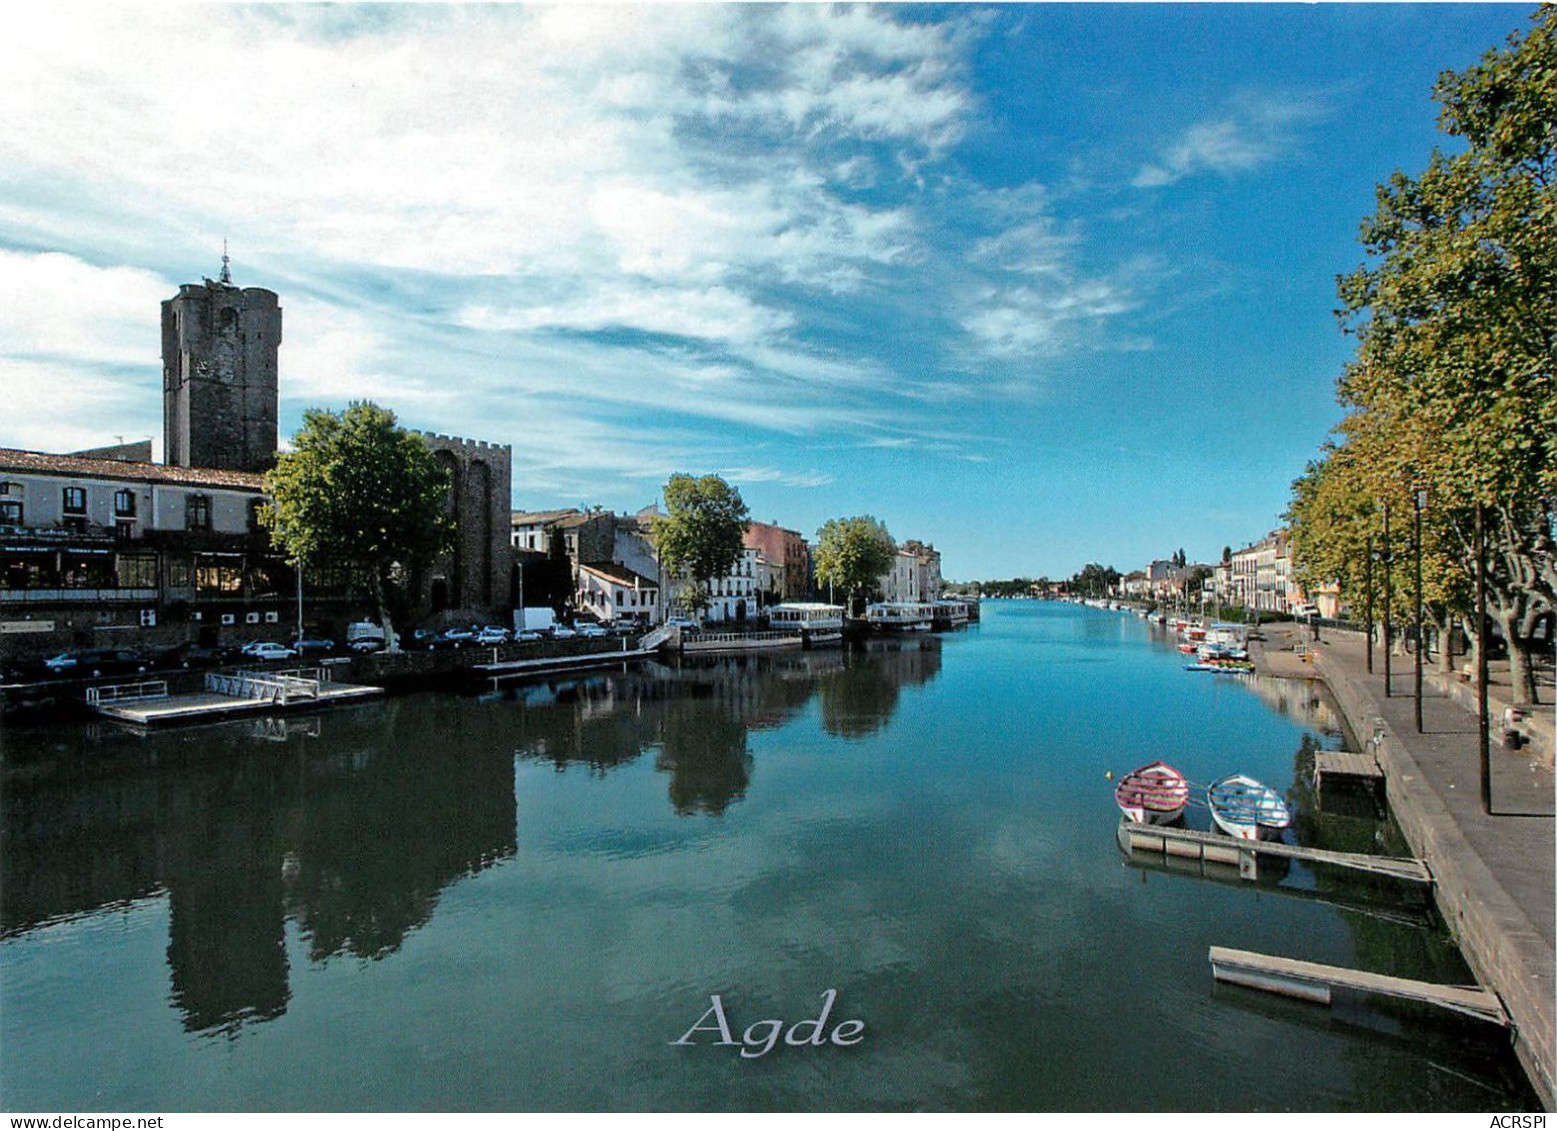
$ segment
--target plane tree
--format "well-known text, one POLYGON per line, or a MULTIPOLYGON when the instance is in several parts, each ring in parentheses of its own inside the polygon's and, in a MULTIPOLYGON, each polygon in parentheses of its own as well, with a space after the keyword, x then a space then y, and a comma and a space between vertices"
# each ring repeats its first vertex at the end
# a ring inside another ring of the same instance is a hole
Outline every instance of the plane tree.
POLYGON ((449 476, 420 435, 398 426, 394 413, 370 402, 354 402, 341 414, 319 409, 305 410, 303 427, 292 437, 292 450, 279 454, 277 464, 266 476, 266 489, 272 501, 260 514, 274 543, 294 564, 342 569, 366 582, 378 621, 385 622, 387 590, 424 570, 449 545, 453 524, 447 514, 449 476))
POLYGON ((852 605, 855 599, 879 588, 881 577, 891 570, 898 549, 885 524, 869 515, 830 519, 817 532, 818 542, 814 557, 816 578, 819 586, 825 585, 845 595, 852 605))
MULTIPOLYGON (((1396 171, 1377 191, 1377 210, 1361 224, 1365 262, 1338 281, 1341 326, 1356 341, 1356 352, 1339 382, 1339 400, 1348 412, 1329 460, 1347 451, 1348 493, 1405 516, 1415 492, 1426 491, 1425 550, 1430 536, 1461 572, 1460 591, 1475 570, 1475 512, 1484 516, 1490 609, 1508 643, 1515 697, 1533 702, 1536 690, 1531 659, 1533 626, 1557 607, 1557 548, 1552 533, 1557 495, 1557 395, 1552 374, 1557 348, 1557 104, 1557 8, 1547 5, 1535 12, 1532 27, 1462 72, 1444 73, 1435 86, 1440 128, 1455 141, 1453 153, 1434 150, 1419 176, 1396 171)), ((1307 552, 1316 552, 1320 540, 1304 536, 1307 552)))
POLYGON ((716 474, 699 477, 679 473, 671 476, 663 491, 667 514, 653 518, 651 536, 662 567, 671 575, 690 583, 690 591, 682 597, 682 603, 700 615, 710 607, 712 580, 731 574, 741 556, 751 515, 738 490, 716 474))

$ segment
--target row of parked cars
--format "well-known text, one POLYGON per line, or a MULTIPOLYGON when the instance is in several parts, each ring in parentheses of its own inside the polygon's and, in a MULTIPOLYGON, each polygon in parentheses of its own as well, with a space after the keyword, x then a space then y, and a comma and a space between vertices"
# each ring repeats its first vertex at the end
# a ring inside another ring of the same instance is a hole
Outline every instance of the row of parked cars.
MULTIPOLYGON (((157 670, 205 668, 257 662, 296 661, 329 655, 374 652, 384 647, 382 637, 360 637, 338 646, 334 640, 320 637, 299 639, 289 644, 254 639, 239 646, 186 643, 151 655, 132 649, 98 649, 62 652, 38 663, 6 669, 5 679, 96 678, 105 676, 142 674, 157 670)), ((596 639, 633 632, 630 624, 610 625, 581 622, 573 626, 557 624, 546 629, 514 631, 495 625, 451 628, 439 633, 418 629, 400 641, 405 648, 433 650, 579 638, 596 639)))
POLYGON ((572 626, 557 624, 541 629, 510 630, 497 625, 454 627, 436 633, 426 630, 417 630, 407 638, 402 638, 402 646, 413 649, 456 649, 466 646, 488 647, 513 642, 531 642, 580 638, 597 639, 615 635, 626 635, 634 629, 629 625, 605 625, 588 622, 579 622, 572 626))

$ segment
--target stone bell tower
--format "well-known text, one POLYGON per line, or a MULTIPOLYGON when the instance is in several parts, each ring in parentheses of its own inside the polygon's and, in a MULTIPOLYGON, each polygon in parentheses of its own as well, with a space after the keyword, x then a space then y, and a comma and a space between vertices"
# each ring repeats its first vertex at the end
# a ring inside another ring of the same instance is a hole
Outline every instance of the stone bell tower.
POLYGON ((233 285, 225 245, 220 278, 181 286, 176 296, 162 303, 162 343, 164 394, 164 462, 170 465, 261 473, 274 466, 277 448, 278 362, 282 316, 276 293, 262 288, 240 288, 233 285))

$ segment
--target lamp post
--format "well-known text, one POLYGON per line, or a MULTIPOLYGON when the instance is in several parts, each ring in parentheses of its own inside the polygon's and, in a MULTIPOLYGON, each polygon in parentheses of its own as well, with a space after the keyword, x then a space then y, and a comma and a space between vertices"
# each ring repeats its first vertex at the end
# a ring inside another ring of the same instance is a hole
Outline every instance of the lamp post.
POLYGON ((1384 656, 1384 694, 1386 698, 1391 696, 1391 609, 1392 599, 1391 576, 1392 559, 1390 537, 1389 504, 1387 498, 1383 503, 1383 536, 1382 561, 1384 572, 1383 648, 1384 656))
POLYGON ((1478 497, 1475 507, 1474 518, 1475 586, 1477 671, 1476 678, 1477 692, 1478 732, 1481 796, 1484 812, 1491 814, 1490 779, 1490 752, 1488 706, 1488 674, 1486 616, 1487 595, 1485 574, 1484 517, 1483 505, 1478 497))
POLYGON ((1365 658, 1367 674, 1373 674, 1373 582, 1372 577, 1373 551, 1373 535, 1371 530, 1366 534, 1364 573, 1365 658))
POLYGON ((1413 492, 1414 600, 1415 629, 1416 643, 1415 651, 1414 692, 1415 699, 1414 710, 1416 730, 1419 734, 1423 732, 1422 701, 1423 683, 1423 662, 1425 647, 1423 616, 1423 598, 1421 530, 1422 512, 1426 504, 1426 491, 1419 488, 1413 492))

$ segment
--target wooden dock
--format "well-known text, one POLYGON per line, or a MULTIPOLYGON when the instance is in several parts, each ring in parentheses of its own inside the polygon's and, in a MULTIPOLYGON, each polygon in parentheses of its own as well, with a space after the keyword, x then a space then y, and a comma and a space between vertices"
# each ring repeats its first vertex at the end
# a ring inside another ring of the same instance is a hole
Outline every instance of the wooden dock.
POLYGON ((1507 1027, 1510 1020, 1497 994, 1478 986, 1441 985, 1222 947, 1213 946, 1208 950, 1215 980, 1329 1005, 1335 988, 1394 997, 1426 1003, 1507 1027))
POLYGON ((1119 832, 1120 845, 1128 852, 1147 851, 1217 863, 1238 865, 1241 869, 1252 870, 1259 855, 1271 856, 1354 870, 1414 883, 1432 884, 1432 874, 1423 862, 1415 859, 1343 852, 1288 844, 1276 841, 1246 841, 1215 833, 1176 827, 1145 825, 1122 819, 1119 832))
POLYGON ((331 706, 381 695, 384 690, 379 687, 330 682, 323 682, 313 694, 282 697, 256 694, 242 689, 209 687, 203 692, 127 698, 108 698, 93 703, 95 710, 108 718, 145 728, 169 724, 212 721, 237 715, 268 713, 307 707, 331 706))
POLYGON ((1313 778, 1316 795, 1322 795, 1323 784, 1326 777, 1343 777, 1362 780, 1371 785, 1383 785, 1385 775, 1375 755, 1344 752, 1316 751, 1313 778))

